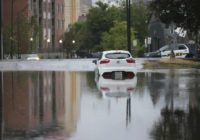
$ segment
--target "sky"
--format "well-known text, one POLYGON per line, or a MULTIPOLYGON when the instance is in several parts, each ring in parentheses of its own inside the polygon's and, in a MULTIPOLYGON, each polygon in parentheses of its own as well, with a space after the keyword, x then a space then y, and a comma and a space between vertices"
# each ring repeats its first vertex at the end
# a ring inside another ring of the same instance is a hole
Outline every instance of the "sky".
MULTIPOLYGON (((92 0, 93 4, 94 5, 97 1, 101 1, 101 0, 92 0)), ((102 0, 103 1, 105 1, 112 2, 110 1, 114 2, 114 0, 102 0)))

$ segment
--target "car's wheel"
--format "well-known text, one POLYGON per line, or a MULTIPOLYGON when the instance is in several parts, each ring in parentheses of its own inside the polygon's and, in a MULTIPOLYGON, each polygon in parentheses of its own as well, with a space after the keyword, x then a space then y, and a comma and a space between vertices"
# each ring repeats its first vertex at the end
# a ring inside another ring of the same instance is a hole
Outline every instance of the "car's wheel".
POLYGON ((190 53, 186 55, 185 58, 193 58, 194 56, 194 55, 190 53))

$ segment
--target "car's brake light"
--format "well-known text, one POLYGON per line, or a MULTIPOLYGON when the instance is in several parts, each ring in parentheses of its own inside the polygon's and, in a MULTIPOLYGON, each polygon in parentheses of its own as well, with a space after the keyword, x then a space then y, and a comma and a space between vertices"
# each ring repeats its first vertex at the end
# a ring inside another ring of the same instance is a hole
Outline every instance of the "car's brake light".
POLYGON ((104 59, 100 61, 100 64, 106 64, 110 62, 110 60, 108 59, 104 59))
POLYGON ((102 76, 104 77, 102 78, 108 79, 112 79, 112 72, 106 72, 105 73, 104 72, 102 76))
POLYGON ((132 72, 128 72, 126 73, 127 77, 127 78, 131 79, 136 75, 132 72))
POLYGON ((134 88, 133 87, 129 87, 128 86, 127 91, 130 92, 134 91, 134 88))
POLYGON ((127 63, 135 63, 135 60, 131 58, 127 59, 126 58, 127 63))
POLYGON ((111 90, 107 87, 100 87, 101 91, 108 91, 111 90))

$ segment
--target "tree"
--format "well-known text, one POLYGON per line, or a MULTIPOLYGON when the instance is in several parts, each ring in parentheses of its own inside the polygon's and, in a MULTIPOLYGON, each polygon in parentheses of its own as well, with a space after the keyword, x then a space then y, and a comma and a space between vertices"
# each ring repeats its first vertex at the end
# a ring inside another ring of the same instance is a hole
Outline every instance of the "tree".
POLYGON ((38 45, 39 45, 39 41, 42 36, 42 26, 38 24, 38 22, 35 16, 33 16, 29 21, 30 31, 30 35, 29 36, 33 38, 33 42, 31 50, 32 49, 34 49, 30 51, 32 51, 36 50, 38 45))
POLYGON ((188 31, 196 36, 196 40, 198 43, 199 39, 200 20, 200 14, 199 10, 200 4, 199 0, 154 0, 151 4, 151 8, 154 13, 156 14, 156 16, 160 18, 163 23, 169 24, 172 22, 173 22, 179 27, 181 27, 188 31))
MULTIPOLYGON (((134 46, 134 50, 133 52, 135 56, 143 56, 145 49, 145 43, 144 41, 145 39, 148 35, 148 22, 147 22, 149 18, 151 13, 150 13, 147 5, 145 5, 145 3, 141 1, 142 2, 133 2, 131 5, 131 27, 134 28, 135 32, 134 34, 136 39, 137 39, 137 46, 134 46)), ((123 20, 126 20, 126 15, 127 17, 126 11, 127 13, 126 5, 126 1, 122 1, 122 4, 120 6, 122 7, 123 11, 123 16, 122 14, 123 20)))
POLYGON ((72 26, 69 31, 65 33, 64 38, 63 44, 63 48, 67 54, 68 56, 70 54, 73 46, 72 41, 75 40, 75 26, 72 26))
POLYGON ((4 53, 8 55, 11 51, 11 39, 13 43, 12 51, 15 55, 16 54, 30 53, 31 49, 30 38, 33 37, 33 46, 36 46, 37 39, 39 39, 40 27, 36 21, 37 20, 33 17, 30 19, 23 15, 19 15, 17 18, 15 23, 12 29, 11 26, 6 26, 4 29, 4 53), (12 35, 12 31, 13 29, 13 37, 12 35))
MULTIPOLYGON (((110 32, 104 32, 102 35, 102 42, 100 43, 99 50, 112 50, 119 49, 126 50, 127 48, 127 38, 126 33, 127 35, 127 29, 126 25, 127 25, 125 21, 121 21, 123 22, 115 22, 114 26, 108 31, 110 32)), ((132 28, 132 40, 134 40, 135 39, 134 35, 134 31, 132 28)))
MULTIPOLYGON (((111 44, 110 47, 106 41, 109 38, 116 38, 120 39, 115 41, 115 42, 119 49, 120 48, 127 49, 127 42, 126 38, 127 26, 123 24, 123 32, 116 32, 119 33, 115 34, 111 31, 111 28, 119 28, 113 26, 122 26, 117 23, 126 22, 126 13, 125 8, 123 4, 118 6, 110 6, 107 4, 101 2, 97 2, 95 7, 92 7, 89 11, 88 15, 87 16, 87 20, 84 22, 73 24, 68 33, 66 33, 65 39, 64 43, 66 47, 70 45, 71 41, 70 39, 72 38, 76 38, 76 46, 78 46, 79 51, 83 51, 87 52, 92 51, 101 51, 108 48, 106 46, 113 48, 111 44), (121 35, 118 37, 118 34, 121 35), (124 35, 122 37, 121 34, 122 34, 124 35), (124 42, 121 44, 119 43, 124 42)), ((137 35, 138 44, 135 50, 137 55, 142 53, 144 49, 144 39, 147 35, 147 23, 148 11, 146 7, 145 7, 142 2, 140 5, 136 5, 132 6, 135 7, 134 14, 131 15, 135 17, 133 17, 132 26, 134 30, 132 33, 133 38, 135 39, 136 35, 137 35)))
POLYGON ((108 4, 102 3, 103 2, 98 2, 96 3, 97 7, 93 7, 91 8, 87 17, 87 21, 86 22, 88 30, 92 35, 93 36, 93 40, 91 40, 94 47, 96 47, 100 44, 101 40, 101 34, 104 32, 110 31, 108 30, 114 25, 114 21, 118 21, 122 20, 121 16, 122 14, 120 13, 122 13, 120 9, 116 7, 109 7, 108 4))
POLYGON ((144 41, 148 34, 148 23, 147 21, 150 14, 147 7, 143 2, 139 2, 141 3, 133 3, 131 9, 132 7, 131 14, 131 23, 133 28, 135 29, 136 33, 136 37, 141 45, 142 46, 144 46, 144 41))

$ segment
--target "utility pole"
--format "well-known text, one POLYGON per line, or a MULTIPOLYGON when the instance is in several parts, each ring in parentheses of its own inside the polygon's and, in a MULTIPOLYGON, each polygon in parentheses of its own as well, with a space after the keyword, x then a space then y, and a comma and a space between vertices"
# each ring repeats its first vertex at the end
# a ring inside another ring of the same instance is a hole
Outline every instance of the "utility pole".
POLYGON ((13 25, 13 15, 14 13, 13 12, 14 8, 13 10, 14 6, 14 0, 11 0, 11 38, 10 39, 11 43, 11 47, 10 50, 11 48, 10 52, 11 50, 10 55, 12 60, 13 58, 13 41, 14 37, 12 36, 14 36, 13 25))
POLYGON ((0 49, 0 60, 3 60, 3 4, 2 0, 0 0, 0 13, 1 11, 0 18, 0 35, 1 33, 0 38, 0 46, 1 44, 0 49))
MULTIPOLYGON (((3 117, 4 119, 3 115, 4 111, 3 104, 4 106, 3 99, 3 94, 4 96, 3 91, 4 91, 3 88, 3 73, 4 72, 0 71, 0 139, 3 140, 4 128, 4 121, 3 117)), ((2 26, 3 20, 3 0, 0 0, 0 46, 1 44, 0 49, 0 60, 3 60, 3 30, 2 32, 3 28, 3 24, 2 26)))
POLYGON ((130 0, 126 0, 126 4, 127 16, 127 48, 130 53, 131 53, 131 4, 130 0))

